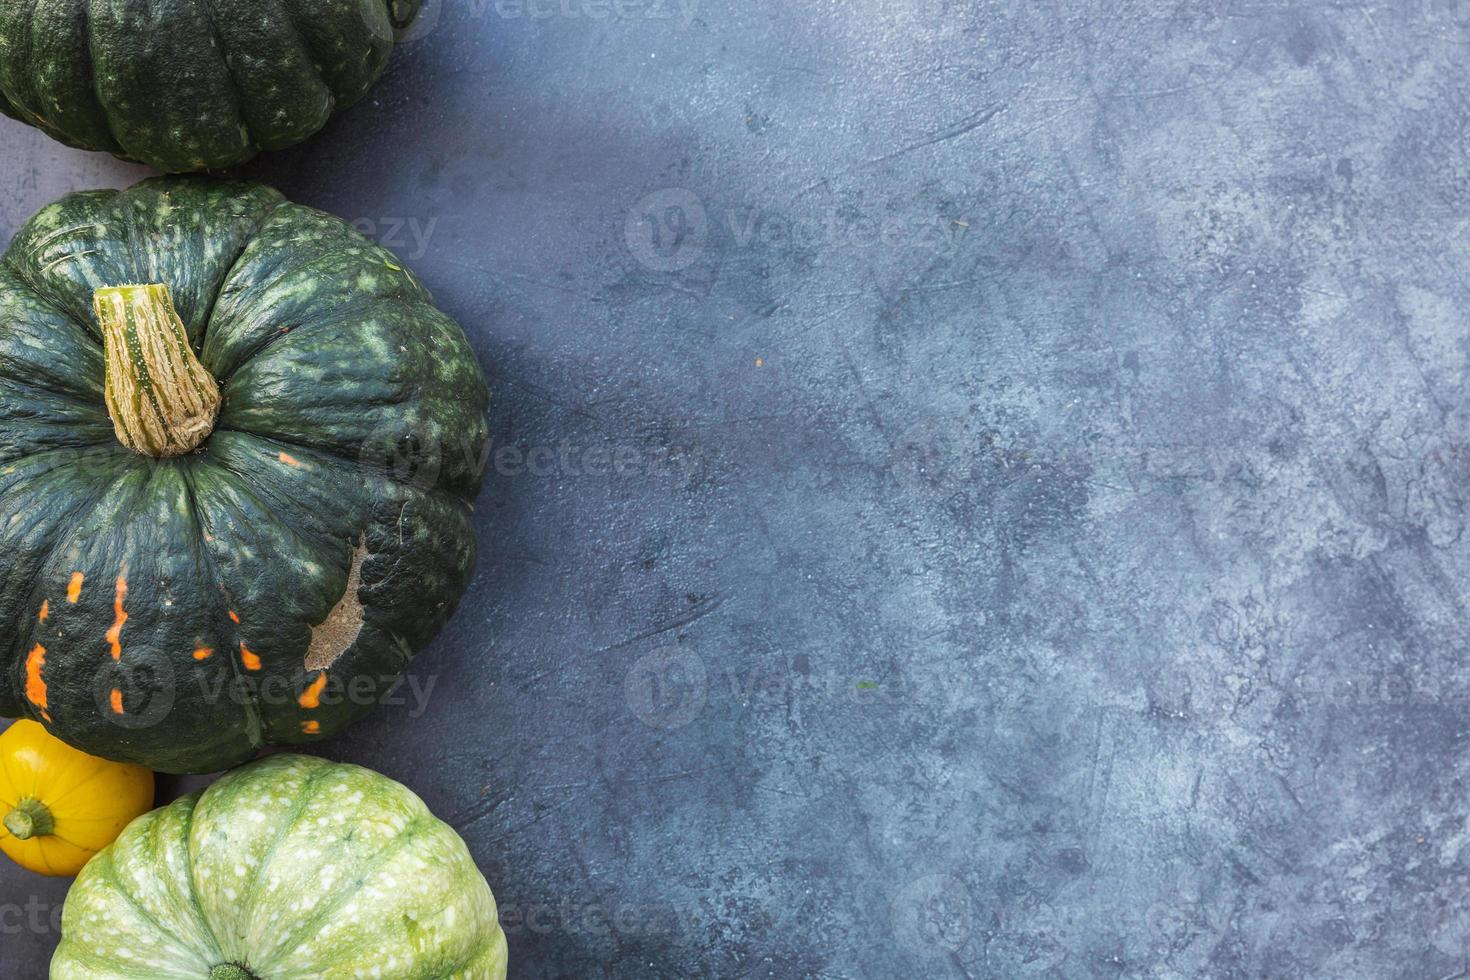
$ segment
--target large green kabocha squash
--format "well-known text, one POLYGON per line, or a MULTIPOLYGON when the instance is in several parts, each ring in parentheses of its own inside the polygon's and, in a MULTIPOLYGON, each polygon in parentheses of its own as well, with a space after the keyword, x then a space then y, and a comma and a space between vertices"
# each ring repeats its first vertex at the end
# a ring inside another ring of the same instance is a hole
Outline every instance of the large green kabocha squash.
POLYGON ((73 194, 41 210, 17 235, 0 263, 0 716, 27 715, 84 752, 169 772, 212 771, 245 761, 266 743, 299 743, 327 736, 366 712, 447 619, 469 580, 475 555, 470 512, 484 469, 488 391, 462 328, 438 310, 415 277, 340 219, 291 203, 264 186, 197 178, 157 178, 129 190, 73 194))
POLYGON ((301 756, 273 756, 227 775, 209 788, 140 817, 85 867, 67 896, 62 923, 63 937, 51 964, 51 980, 341 980, 372 976, 390 980, 503 980, 507 969, 507 946, 491 891, 461 839, 404 786, 369 770, 301 756))
POLYGON ((5 0, 0 3, 0 110, 72 146, 108 152, 172 173, 235 166, 264 150, 288 147, 318 132, 335 110, 357 101, 382 73, 397 34, 415 19, 421 0, 5 0))

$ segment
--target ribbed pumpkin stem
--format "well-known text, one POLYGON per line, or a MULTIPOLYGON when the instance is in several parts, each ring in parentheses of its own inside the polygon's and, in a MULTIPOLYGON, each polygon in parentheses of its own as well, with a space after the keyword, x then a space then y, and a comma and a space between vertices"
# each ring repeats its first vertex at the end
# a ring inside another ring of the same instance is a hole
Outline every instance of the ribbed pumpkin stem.
POLYGON ((7 831, 18 840, 28 840, 35 837, 52 835, 55 828, 53 816, 47 807, 36 798, 23 798, 2 820, 7 831))
POLYGON ((422 0, 389 0, 388 5, 389 19, 392 26, 396 31, 403 31, 410 27, 417 18, 422 0))
POLYGON ((94 292, 94 308, 104 337, 106 362, 105 399, 119 441, 138 452, 158 458, 182 455, 196 449, 212 432, 220 402, 218 385, 195 355, 166 285, 152 284, 101 288, 94 292))

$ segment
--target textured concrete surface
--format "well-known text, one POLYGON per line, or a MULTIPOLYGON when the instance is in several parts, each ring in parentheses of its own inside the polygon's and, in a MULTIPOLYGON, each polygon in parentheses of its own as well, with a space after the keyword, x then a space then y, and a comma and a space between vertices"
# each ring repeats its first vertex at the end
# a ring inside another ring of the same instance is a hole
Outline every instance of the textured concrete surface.
MULTIPOLYGON (((493 380, 494 474, 479 510, 484 557, 468 603, 393 704, 323 751, 403 778, 463 831, 506 908, 515 977, 1438 978, 1464 975, 1470 929, 1468 514, 1470 4, 1448 0, 1359 3, 879 0, 625 0, 457 0, 437 6, 371 98, 309 144, 246 169, 301 200, 358 220, 401 253, 468 329, 493 380)), ((62 149, 0 120, 0 234, 65 189, 131 182, 137 169, 62 149)), ((0 975, 42 976, 64 887, 0 869, 0 975)))

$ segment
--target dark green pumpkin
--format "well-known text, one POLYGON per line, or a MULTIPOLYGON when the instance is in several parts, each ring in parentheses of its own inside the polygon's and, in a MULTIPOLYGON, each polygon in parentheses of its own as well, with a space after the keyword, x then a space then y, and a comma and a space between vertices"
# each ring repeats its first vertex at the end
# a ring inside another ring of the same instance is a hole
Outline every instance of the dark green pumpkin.
POLYGON ((6 0, 0 3, 0 112, 37 127, 66 144, 142 162, 166 172, 186 172, 235 166, 262 150, 283 149, 317 133, 335 110, 357 101, 383 72, 397 35, 416 18, 422 0, 6 0))
POLYGON ((0 715, 33 717, 80 750, 169 772, 212 771, 246 760, 265 744, 305 742, 331 735, 365 713, 447 620, 470 578, 475 552, 470 511, 484 472, 488 391, 462 329, 439 310, 411 272, 340 219, 288 202, 266 186, 201 178, 158 178, 124 191, 75 193, 43 209, 18 233, 0 263, 0 715), (155 350, 197 361, 220 391, 216 419, 198 447, 159 457, 124 446, 116 402, 146 413, 169 382, 159 369, 128 389, 114 383, 134 357, 155 350), (167 286, 181 339, 174 348, 112 331, 104 351, 100 301, 128 283, 167 286))

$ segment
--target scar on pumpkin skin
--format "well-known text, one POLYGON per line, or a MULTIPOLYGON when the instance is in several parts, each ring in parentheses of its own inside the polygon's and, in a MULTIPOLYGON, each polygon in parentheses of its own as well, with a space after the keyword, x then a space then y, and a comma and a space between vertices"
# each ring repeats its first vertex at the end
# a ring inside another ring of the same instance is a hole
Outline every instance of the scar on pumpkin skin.
POLYGON ((324 671, 333 666, 343 653, 355 643, 363 628, 365 609, 358 597, 361 581, 361 567, 367 555, 365 533, 360 539, 352 554, 347 583, 341 599, 320 624, 311 627, 312 637, 304 662, 306 669, 324 671))
POLYGON ((46 623, 49 617, 49 600, 44 600, 38 615, 38 621, 43 624, 46 623))
POLYGON ((114 688, 111 692, 110 701, 111 707, 113 712, 118 715, 124 715, 122 695, 122 690, 114 688))
POLYGON ((71 576, 68 586, 67 593, 67 599, 69 604, 76 604, 79 600, 85 577, 81 571, 74 571, 71 576))
POLYGON ((50 716, 47 712, 48 705, 47 696, 47 686, 42 675, 42 669, 44 668, 46 651, 45 647, 38 643, 29 653, 26 662, 26 697, 38 709, 45 720, 50 721, 50 716))
POLYGON ((193 652, 193 658, 197 661, 202 661, 208 659, 214 652, 213 648, 199 646, 193 652))
POLYGON ((278 454, 279 461, 294 468, 303 468, 303 464, 298 460, 286 452, 283 451, 278 454))
POLYGON ((243 665, 248 670, 253 672, 261 670, 262 664, 259 656, 250 650, 242 640, 240 646, 240 652, 243 665))
POLYGON ((228 613, 230 620, 237 625, 241 622, 240 618, 237 613, 233 610, 229 610, 228 613))
POLYGON ((320 732, 320 724, 317 720, 302 721, 301 728, 303 733, 308 734, 316 734, 320 732))
POLYGON ((327 671, 322 671, 315 680, 306 689, 299 698, 299 704, 301 708, 309 710, 319 707, 321 694, 327 682, 327 671))
POLYGON ((120 640, 120 635, 124 625, 129 618, 124 608, 124 602, 126 598, 128 589, 125 575, 119 575, 116 581, 116 589, 114 605, 115 622, 106 634, 106 638, 111 646, 111 655, 115 661, 120 660, 122 652, 120 640))

